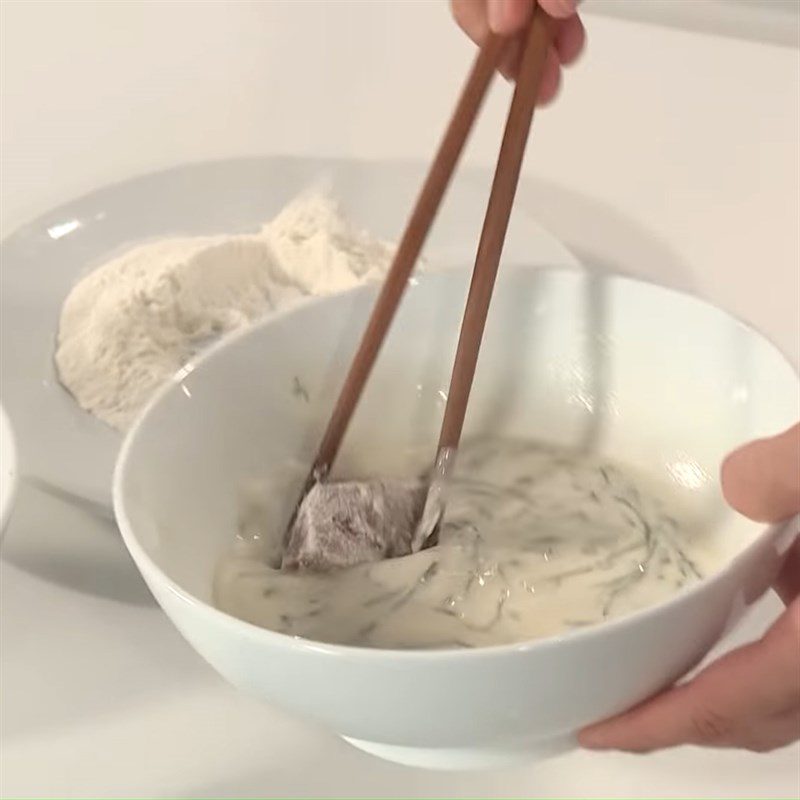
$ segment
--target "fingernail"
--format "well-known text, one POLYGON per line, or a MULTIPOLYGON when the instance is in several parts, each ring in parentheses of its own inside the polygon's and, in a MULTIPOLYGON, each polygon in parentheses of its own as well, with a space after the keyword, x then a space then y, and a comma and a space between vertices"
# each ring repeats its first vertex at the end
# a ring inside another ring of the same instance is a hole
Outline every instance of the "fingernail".
POLYGON ((505 11, 506 4, 505 0, 488 0, 487 13, 488 21, 490 29, 495 32, 500 32, 504 29, 505 11))
POLYGON ((579 732, 578 737, 578 742, 580 746, 586 749, 599 750, 605 748, 605 742, 602 733, 599 735, 592 727, 579 732))
POLYGON ((570 16, 576 11, 577 5, 576 0, 551 0, 550 9, 550 14, 559 18, 565 18, 570 16))

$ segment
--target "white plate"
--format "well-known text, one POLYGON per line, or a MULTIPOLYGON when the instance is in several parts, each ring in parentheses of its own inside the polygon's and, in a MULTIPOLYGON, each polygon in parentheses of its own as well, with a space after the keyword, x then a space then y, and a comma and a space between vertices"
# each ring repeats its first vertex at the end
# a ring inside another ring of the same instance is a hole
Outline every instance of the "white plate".
POLYGON ((16 493, 17 473, 17 462, 15 442, 9 420, 2 406, 0 406, 0 537, 4 531, 10 515, 16 493))
MULTIPOLYGON (((49 482, 55 486, 105 503, 110 502, 110 479, 121 435, 81 410, 59 383, 51 360, 61 304, 76 279, 114 254, 139 241, 173 235, 253 232, 299 192, 320 182, 329 188, 352 220, 380 237, 397 239, 423 177, 424 165, 399 162, 378 163, 278 157, 236 160, 184 166, 107 187, 60 207, 11 234, 2 244, 0 355, 3 402, 16 430, 21 474, 49 482)), ((465 172, 455 178, 425 252, 431 266, 461 265, 472 262, 488 194, 488 176, 465 172)), ((577 262, 567 249, 519 209, 510 226, 504 257, 506 263, 576 266, 577 262)))

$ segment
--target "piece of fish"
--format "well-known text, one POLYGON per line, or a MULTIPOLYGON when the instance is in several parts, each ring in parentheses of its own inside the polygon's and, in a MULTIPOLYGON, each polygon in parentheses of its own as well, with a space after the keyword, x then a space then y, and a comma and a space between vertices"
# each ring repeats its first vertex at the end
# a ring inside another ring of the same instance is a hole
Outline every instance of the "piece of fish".
POLYGON ((375 480, 371 481, 317 482, 303 499, 289 534, 282 560, 282 570, 324 571, 406 555, 412 553, 412 541, 425 504, 428 485, 424 480, 375 480))

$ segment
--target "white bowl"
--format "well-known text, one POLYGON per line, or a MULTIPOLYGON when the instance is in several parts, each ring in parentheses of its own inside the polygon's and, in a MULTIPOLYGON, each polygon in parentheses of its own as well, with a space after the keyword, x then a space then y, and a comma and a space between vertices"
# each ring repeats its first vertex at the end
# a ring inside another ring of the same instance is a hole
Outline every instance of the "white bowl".
MULTIPOLYGON (((726 453, 743 441, 783 429, 795 421, 799 398, 797 376, 775 347, 757 333, 707 303, 676 292, 621 278, 597 278, 575 271, 525 269, 503 274, 496 290, 467 421, 467 435, 491 431, 584 445, 677 482, 707 514, 725 563, 719 572, 661 605, 597 627, 545 640, 466 651, 388 651, 322 644, 264 630, 224 614, 212 605, 212 576, 216 562, 233 541, 240 486, 296 457, 309 461, 376 293, 371 288, 320 301, 271 319, 217 347, 163 390, 126 438, 114 477, 115 509, 125 542, 155 597, 186 639, 228 680, 282 708, 320 722, 362 748, 389 759, 422 766, 482 768, 572 747, 576 729, 633 705, 668 684, 692 667, 770 583, 794 534, 787 525, 766 530, 726 509, 717 487, 717 467, 726 453), (292 390, 299 379, 311 400, 292 390)), ((469 274, 458 270, 412 282, 341 455, 343 471, 358 461, 380 471, 398 466, 387 457, 409 443, 435 445, 469 274)), ((280 531, 296 497, 297 485, 289 490, 275 528, 280 531)))
POLYGON ((17 461, 16 450, 13 432, 8 418, 4 409, 0 405, 0 538, 3 533, 9 520, 15 497, 17 484, 17 461))

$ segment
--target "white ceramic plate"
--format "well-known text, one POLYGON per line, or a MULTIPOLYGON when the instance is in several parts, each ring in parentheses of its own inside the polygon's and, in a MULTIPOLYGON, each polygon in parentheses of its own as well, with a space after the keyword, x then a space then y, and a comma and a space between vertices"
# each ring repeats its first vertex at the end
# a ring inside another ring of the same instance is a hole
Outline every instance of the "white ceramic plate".
MULTIPOLYGON (((227 161, 184 166, 110 186, 55 209, 13 233, 2 244, 0 355, 3 401, 16 430, 21 473, 106 504, 110 500, 111 473, 121 436, 80 409, 58 382, 51 360, 61 304, 77 278, 133 243, 166 236, 255 231, 299 192, 320 182, 329 188, 355 223, 386 239, 397 239, 421 181, 425 165, 398 162, 378 163, 276 157, 227 161)), ((471 264, 488 194, 488 182, 468 171, 455 178, 425 252, 432 267, 471 264)), ((575 258, 554 238, 518 209, 510 227, 505 253, 505 263, 577 266, 575 258)))
POLYGON ((0 405, 0 537, 4 531, 9 518, 15 497, 17 477, 17 460, 14 436, 7 416, 4 410, 0 405))

